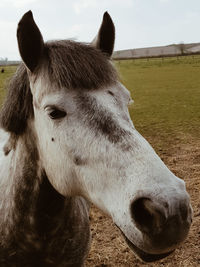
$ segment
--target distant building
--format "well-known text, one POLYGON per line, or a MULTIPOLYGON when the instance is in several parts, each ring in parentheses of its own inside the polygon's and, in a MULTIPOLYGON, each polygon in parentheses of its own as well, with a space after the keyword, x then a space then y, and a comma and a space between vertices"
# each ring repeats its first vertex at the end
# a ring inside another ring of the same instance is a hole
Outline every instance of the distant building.
POLYGON ((153 47, 141 48, 131 49, 118 51, 114 52, 113 57, 113 59, 123 59, 140 58, 157 57, 176 56, 184 54, 189 54, 200 53, 200 43, 186 44, 181 43, 183 44, 174 44, 166 46, 153 47))
POLYGON ((13 65, 19 65, 21 61, 14 61, 4 60, 0 60, 0 66, 13 65))

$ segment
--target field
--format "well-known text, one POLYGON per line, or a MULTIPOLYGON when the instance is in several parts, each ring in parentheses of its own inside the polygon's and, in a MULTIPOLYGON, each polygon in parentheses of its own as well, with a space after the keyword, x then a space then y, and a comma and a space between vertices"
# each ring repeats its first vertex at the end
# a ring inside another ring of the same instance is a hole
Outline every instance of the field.
POLYGON ((8 82, 10 77, 11 77, 14 72, 16 68, 15 66, 10 66, 8 67, 0 67, 0 104, 1 104, 4 98, 6 92, 5 87, 8 82), (6 71, 3 73, 1 73, 2 68, 3 69, 6 71))
MULTIPOLYGON (((159 266, 178 266, 182 267, 191 266, 200 266, 200 161, 200 104, 200 56, 191 57, 187 57, 175 58, 134 60, 115 62, 117 68, 120 74, 120 79, 130 91, 135 102, 130 108, 130 113, 136 129, 148 140, 165 163, 175 174, 185 180, 194 210, 194 218, 190 233, 187 240, 169 257, 156 263, 150 264, 143 263, 134 256, 125 243, 119 232, 113 224, 111 220, 94 207, 91 209, 91 228, 93 237, 91 250, 88 258, 86 262, 86 267, 138 266, 158 267, 159 266)), ((0 102, 5 95, 3 84, 13 71, 13 68, 5 68, 5 74, 0 73, 0 102)))

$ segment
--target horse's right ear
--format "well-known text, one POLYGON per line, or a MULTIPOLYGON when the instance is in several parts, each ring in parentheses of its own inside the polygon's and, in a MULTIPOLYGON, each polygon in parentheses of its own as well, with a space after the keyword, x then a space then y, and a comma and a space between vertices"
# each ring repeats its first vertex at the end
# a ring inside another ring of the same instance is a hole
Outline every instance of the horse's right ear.
POLYGON ((44 44, 43 38, 38 27, 37 26, 33 18, 33 15, 31 11, 26 12, 18 24, 17 35, 18 45, 20 54, 25 64, 32 73, 38 65, 42 55, 43 54, 44 44))

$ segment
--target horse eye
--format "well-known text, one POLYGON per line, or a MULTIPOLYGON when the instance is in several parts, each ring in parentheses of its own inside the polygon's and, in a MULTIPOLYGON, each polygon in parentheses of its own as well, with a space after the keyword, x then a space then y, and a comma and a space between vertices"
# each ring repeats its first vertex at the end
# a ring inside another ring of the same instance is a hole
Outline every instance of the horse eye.
POLYGON ((109 90, 108 93, 109 94, 112 96, 114 96, 114 93, 113 92, 109 90))
POLYGON ((49 113, 49 117, 52 119, 58 119, 62 118, 66 116, 66 112, 58 109, 54 109, 49 113))

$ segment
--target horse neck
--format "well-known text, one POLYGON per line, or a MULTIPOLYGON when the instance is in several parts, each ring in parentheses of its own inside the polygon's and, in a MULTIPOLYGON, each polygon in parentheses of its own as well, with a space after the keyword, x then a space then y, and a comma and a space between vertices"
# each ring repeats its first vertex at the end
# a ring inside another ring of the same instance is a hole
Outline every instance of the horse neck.
MULTIPOLYGON (((4 162, 7 167, 7 174, 0 174, 5 176, 0 178, 2 179, 0 191, 1 189, 0 221, 2 236, 8 237, 13 232, 18 233, 23 224, 23 230, 32 234, 35 232, 39 233, 43 231, 45 227, 45 223, 37 222, 41 220, 41 213, 48 217, 55 217, 55 212, 59 212, 64 202, 63 197, 58 194, 49 183, 44 171, 43 171, 41 167, 35 139, 33 134, 30 131, 19 137, 11 135, 6 147, 8 155, 4 157, 4 162), (54 203, 53 207, 57 206, 56 211, 51 209, 52 200, 54 203)), ((33 235, 31 238, 36 239, 33 235)))

